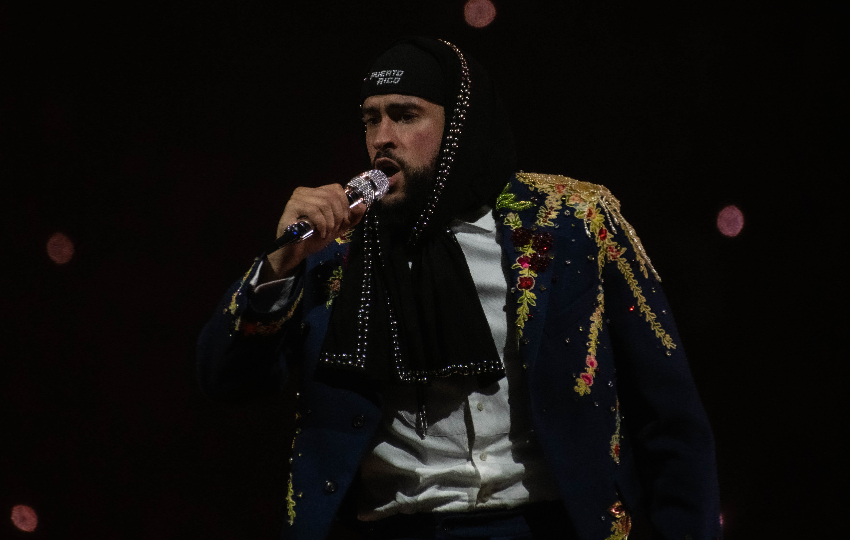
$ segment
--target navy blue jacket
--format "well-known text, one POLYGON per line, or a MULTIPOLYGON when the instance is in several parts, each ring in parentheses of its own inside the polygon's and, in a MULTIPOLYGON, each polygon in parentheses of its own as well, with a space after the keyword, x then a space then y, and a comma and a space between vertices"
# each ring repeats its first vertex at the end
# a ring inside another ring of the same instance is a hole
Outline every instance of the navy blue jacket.
MULTIPOLYGON (((692 380, 682 347, 658 278, 634 231, 619 213, 619 203, 604 187, 559 176, 517 173, 500 196, 496 206, 503 250, 514 263, 509 310, 516 313, 516 333, 531 400, 532 420, 578 538, 585 540, 617 540, 629 532, 631 511, 641 509, 658 539, 719 539, 719 502, 712 434, 692 380)), ((283 538, 325 539, 381 418, 380 393, 352 377, 328 378, 315 372, 349 244, 340 239, 307 260, 292 304, 274 314, 262 315, 250 310, 247 280, 254 268, 230 289, 200 337, 198 370, 202 388, 213 398, 234 402, 279 390, 295 370, 300 395, 288 499, 288 524, 284 525, 283 538)))

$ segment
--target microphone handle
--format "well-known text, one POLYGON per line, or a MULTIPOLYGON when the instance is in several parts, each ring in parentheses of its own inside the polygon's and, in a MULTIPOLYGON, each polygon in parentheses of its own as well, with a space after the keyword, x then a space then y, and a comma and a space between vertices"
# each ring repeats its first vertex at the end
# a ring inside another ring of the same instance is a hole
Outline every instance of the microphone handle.
MULTIPOLYGON (((300 220, 286 228, 281 236, 277 238, 274 242, 263 254, 267 255, 291 243, 295 243, 300 242, 312 236, 314 229, 312 224, 306 220, 300 220)), ((349 204, 349 208, 352 208, 363 201, 363 196, 356 188, 346 185, 345 191, 349 204)))

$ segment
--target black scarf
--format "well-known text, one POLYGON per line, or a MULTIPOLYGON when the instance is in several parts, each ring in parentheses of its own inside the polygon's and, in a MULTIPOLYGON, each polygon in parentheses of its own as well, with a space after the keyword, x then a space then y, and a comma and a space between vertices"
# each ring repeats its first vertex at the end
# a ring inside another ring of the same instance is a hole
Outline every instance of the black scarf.
MULTIPOLYGON (((361 98, 382 93, 401 93, 423 97, 444 105, 446 118, 434 189, 406 240, 382 227, 380 212, 369 212, 355 231, 339 296, 335 300, 320 360, 328 368, 351 369, 375 380, 418 384, 421 406, 424 402, 422 385, 435 376, 486 374, 503 375, 503 368, 462 250, 447 227, 450 221, 488 205, 492 207, 514 169, 515 152, 507 119, 489 76, 481 66, 450 43, 422 38, 409 38, 394 45, 376 61, 370 73, 382 72, 391 77, 403 70, 402 86, 377 85, 367 76, 361 98), (438 67, 443 79, 414 76, 422 63, 438 67), (405 63, 405 56, 415 59, 405 63), (422 53, 429 55, 423 63, 422 53)), ((422 407, 419 429, 422 436, 426 426, 422 407)))

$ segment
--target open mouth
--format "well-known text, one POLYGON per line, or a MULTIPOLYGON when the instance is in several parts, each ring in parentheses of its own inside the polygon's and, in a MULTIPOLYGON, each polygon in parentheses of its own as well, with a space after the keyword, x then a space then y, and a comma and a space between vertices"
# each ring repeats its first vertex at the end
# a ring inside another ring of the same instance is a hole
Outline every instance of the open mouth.
POLYGON ((385 158, 379 158, 375 163, 375 168, 383 172, 389 180, 391 186, 394 182, 393 177, 400 171, 400 167, 396 163, 389 159, 385 158))

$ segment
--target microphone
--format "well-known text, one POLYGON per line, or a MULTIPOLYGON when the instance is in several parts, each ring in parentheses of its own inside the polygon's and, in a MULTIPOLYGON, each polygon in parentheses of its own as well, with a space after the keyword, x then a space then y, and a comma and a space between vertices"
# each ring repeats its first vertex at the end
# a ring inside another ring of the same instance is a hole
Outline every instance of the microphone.
MULTIPOLYGON (((376 169, 362 173, 352 179, 344 186, 350 209, 359 204, 365 204, 368 209, 373 202, 381 199, 389 189, 388 177, 381 171, 376 169)), ((305 220, 300 220, 286 228, 282 234, 265 253, 269 254, 291 243, 298 243, 310 237, 314 232, 313 224, 305 220)))

